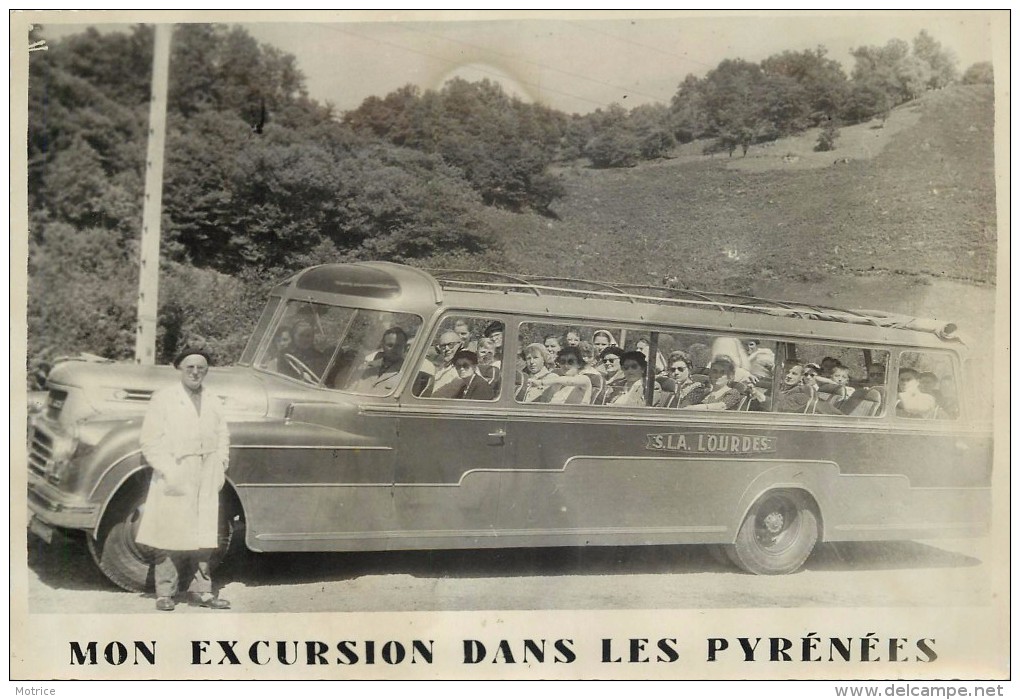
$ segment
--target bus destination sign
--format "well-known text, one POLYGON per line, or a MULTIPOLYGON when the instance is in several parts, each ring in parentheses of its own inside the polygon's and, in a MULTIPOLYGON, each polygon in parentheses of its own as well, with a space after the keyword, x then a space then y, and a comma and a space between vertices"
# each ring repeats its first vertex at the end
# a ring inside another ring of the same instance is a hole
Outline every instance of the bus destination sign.
POLYGON ((658 451, 697 453, 757 454, 776 452, 776 438, 762 435, 730 434, 688 432, 686 433, 663 433, 647 435, 646 449, 658 451))

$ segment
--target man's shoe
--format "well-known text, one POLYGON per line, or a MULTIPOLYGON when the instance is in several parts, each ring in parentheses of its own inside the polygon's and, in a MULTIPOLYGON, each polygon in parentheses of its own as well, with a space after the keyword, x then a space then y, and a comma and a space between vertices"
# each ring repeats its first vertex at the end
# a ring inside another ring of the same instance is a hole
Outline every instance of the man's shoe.
POLYGON ((173 611, 175 608, 175 604, 172 598, 166 597, 159 597, 156 602, 156 609, 160 611, 173 611))
POLYGON ((199 607, 221 610, 230 608, 230 602, 224 599, 215 597, 199 599, 199 607))

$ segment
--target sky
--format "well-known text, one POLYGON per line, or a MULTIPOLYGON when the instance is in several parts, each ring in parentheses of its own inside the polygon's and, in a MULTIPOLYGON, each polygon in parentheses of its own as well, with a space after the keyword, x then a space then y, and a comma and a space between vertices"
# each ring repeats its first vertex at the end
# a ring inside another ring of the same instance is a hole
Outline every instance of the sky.
MULTIPOLYGON (((756 14, 600 13, 506 13, 498 20, 490 13, 430 15, 423 21, 423 13, 377 12, 371 14, 270 12, 175 16, 176 21, 218 21, 241 24, 257 39, 296 56, 311 97, 343 110, 356 108, 369 95, 382 96, 408 83, 427 89, 439 87, 451 77, 498 80, 510 93, 571 113, 585 113, 615 103, 630 107, 655 101, 667 104, 688 72, 700 77, 725 58, 741 58, 756 62, 785 50, 799 51, 824 45, 830 57, 852 68, 851 47, 883 44, 896 37, 910 42, 922 28, 956 54, 961 71, 975 62, 992 60, 992 21, 1008 22, 1008 14, 909 11, 903 12, 784 13, 763 11, 756 14)), ((60 14, 43 19, 45 37, 53 39, 83 29, 83 15, 60 14)), ((123 21, 158 21, 159 16, 137 13, 100 13, 107 28, 123 28, 123 21)))

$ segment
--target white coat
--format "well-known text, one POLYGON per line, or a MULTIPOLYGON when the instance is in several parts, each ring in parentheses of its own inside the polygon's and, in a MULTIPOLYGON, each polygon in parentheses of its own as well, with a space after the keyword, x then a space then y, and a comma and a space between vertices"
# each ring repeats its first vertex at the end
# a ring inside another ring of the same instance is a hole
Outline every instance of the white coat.
POLYGON ((229 454, 229 434, 217 397, 203 389, 200 415, 182 383, 177 383, 154 392, 142 426, 140 438, 142 454, 154 470, 136 538, 137 543, 164 550, 189 551, 217 546, 219 493, 224 483, 229 454))

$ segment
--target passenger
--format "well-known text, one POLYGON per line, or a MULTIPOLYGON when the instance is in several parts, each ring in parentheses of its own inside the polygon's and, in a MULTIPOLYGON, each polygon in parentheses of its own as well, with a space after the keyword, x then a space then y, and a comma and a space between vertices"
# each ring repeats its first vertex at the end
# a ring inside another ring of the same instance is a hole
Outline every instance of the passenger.
MULTIPOLYGON (((650 343, 648 339, 641 337, 636 344, 636 349, 643 354, 646 359, 646 362, 650 362, 650 343)), ((660 374, 666 371, 666 361, 661 352, 657 351, 656 358, 656 374, 660 374)))
POLYGON ((569 329, 565 336, 565 341, 566 347, 578 347, 581 342, 580 332, 575 329, 569 329))
POLYGON ((923 372, 919 374, 920 390, 924 393, 931 395, 942 408, 944 403, 940 389, 940 381, 937 375, 932 372, 923 372))
POLYGON ((840 361, 836 358, 828 356, 822 359, 820 365, 820 376, 826 378, 831 378, 835 368, 842 366, 840 361))
POLYGON ((550 372, 542 378, 535 381, 538 386, 547 388, 536 401, 557 404, 587 404, 591 402, 592 386, 590 377, 580 372, 584 363, 579 348, 568 347, 560 350, 557 359, 557 364, 562 373, 550 372))
POLYGON ((708 371, 711 383, 711 391, 705 395, 700 403, 688 406, 682 410, 716 411, 733 410, 739 406, 743 397, 741 392, 731 387, 730 383, 734 380, 736 367, 731 358, 724 356, 719 356, 712 361, 708 371))
POLYGON ((868 385, 874 388, 879 387, 885 387, 886 381, 884 364, 877 362, 873 362, 868 367, 868 385))
POLYGON ((459 376, 453 365, 453 359, 457 352, 462 349, 460 338, 454 331, 445 331, 440 335, 436 348, 438 354, 435 363, 435 370, 428 395, 434 398, 451 398, 459 387, 458 381, 459 376))
POLYGON ((293 338, 291 330, 287 327, 283 327, 278 330, 271 344, 267 349, 266 355, 262 366, 277 372, 284 372, 285 360, 281 359, 283 355, 290 351, 293 344, 293 338))
POLYGON ((477 347, 477 342, 473 339, 469 324, 466 319, 461 318, 456 320, 453 327, 454 331, 461 338, 461 347, 468 350, 475 351, 477 347))
POLYGON ((494 362, 498 362, 502 366, 503 355, 504 333, 505 327, 501 321, 493 321, 487 325, 483 332, 483 336, 492 340, 495 347, 494 358, 494 362))
POLYGON ((592 342, 597 356, 601 358, 602 351, 611 346, 617 346, 616 340, 608 330, 597 330, 593 335, 592 342))
POLYGON ((548 351, 541 343, 533 343, 525 347, 523 352, 525 365, 522 375, 522 382, 516 393, 517 400, 521 402, 534 402, 542 395, 546 388, 538 382, 551 373, 547 367, 551 360, 548 351))
POLYGON ((600 355, 603 375, 605 376, 607 386, 621 384, 624 379, 624 374, 621 365, 621 361, 624 351, 619 347, 614 345, 604 349, 600 355))
POLYGON ((841 365, 834 368, 831 379, 836 386, 839 387, 835 393, 842 399, 849 398, 854 392, 854 388, 850 386, 851 378, 850 369, 841 365))
POLYGON ((695 404, 699 404, 710 391, 710 387, 700 382, 693 380, 691 369, 692 363, 688 354, 680 350, 670 353, 668 360, 668 371, 676 386, 672 393, 664 394, 661 401, 661 406, 665 408, 683 408, 695 404))
MULTIPOLYGON (((838 415, 842 413, 829 404, 819 399, 819 392, 822 391, 820 381, 822 377, 823 368, 819 364, 807 363, 803 369, 802 383, 807 390, 809 400, 804 412, 811 414, 819 414, 838 415)), ((831 380, 827 379, 826 387, 835 385, 831 380)))
POLYGON ((757 351, 761 344, 761 341, 758 339, 748 339, 744 341, 745 346, 748 356, 751 356, 757 351))
POLYGON ((311 321, 303 319, 296 322, 293 329, 293 343, 289 351, 283 355, 284 365, 281 369, 281 373, 308 381, 317 383, 329 359, 328 355, 316 349, 315 344, 315 327, 311 321))
POLYGON ((356 393, 376 394, 385 393, 392 389, 402 369, 405 357, 407 338, 406 332, 400 326, 395 326, 384 331, 381 343, 381 348, 353 381, 350 390, 356 393))
POLYGON ((591 401, 594 402, 605 386, 605 379, 596 367, 598 363, 594 347, 589 341, 581 341, 577 347, 581 355, 584 364, 580 372, 588 377, 592 385, 592 392, 591 401))
POLYGON ((555 361, 562 346, 558 335, 549 335, 544 338, 543 345, 552 358, 552 360, 548 366, 552 370, 555 366, 555 361))
POLYGON ((645 375, 647 368, 647 361, 645 357, 640 351, 624 351, 620 358, 624 380, 623 387, 612 400, 612 405, 619 406, 646 406, 644 391, 645 385, 645 375))
POLYGON ((478 359, 476 353, 468 350, 459 350, 453 357, 453 365, 460 381, 459 386, 452 398, 458 399, 479 400, 485 401, 492 400, 495 395, 491 386, 477 371, 478 359))
POLYGON ((599 405, 610 403, 615 396, 622 390, 625 378, 621 368, 620 361, 623 351, 618 346, 610 346, 604 349, 599 357, 601 362, 598 369, 603 377, 603 386, 600 392, 593 396, 592 403, 599 405))
POLYGON ((938 405, 934 397, 921 391, 919 378, 919 374, 916 370, 909 368, 900 368, 898 378, 898 399, 896 407, 897 416, 908 418, 938 418, 938 405))
POLYGON ((775 356, 773 351, 768 348, 759 347, 754 352, 749 355, 748 362, 749 362, 748 369, 751 375, 755 377, 759 380, 759 384, 764 383, 760 380, 770 380, 773 375, 775 364, 775 356))
POLYGON ((883 404, 886 400, 886 368, 884 363, 874 362, 868 365, 867 386, 864 388, 877 391, 880 394, 883 404))
POLYGON ((485 379, 493 389, 494 395, 499 396, 501 378, 501 364, 495 360, 495 345, 491 339, 487 338, 481 338, 478 342, 477 352, 478 360, 477 372, 485 379))
MULTIPOLYGON (((936 398, 939 403, 940 411, 946 418, 957 418, 959 414, 959 407, 955 389, 955 385, 952 376, 946 376, 939 381, 938 388, 938 394, 936 398)), ((924 386, 922 382, 922 390, 924 390, 924 386)))
POLYGON ((811 393, 804 385, 803 381, 804 365, 792 359, 776 394, 773 406, 775 411, 787 413, 804 413, 811 398, 811 393))
POLYGON ((688 348, 687 352, 693 363, 692 369, 694 374, 707 376, 708 367, 712 359, 712 353, 710 347, 703 343, 693 343, 688 348))

